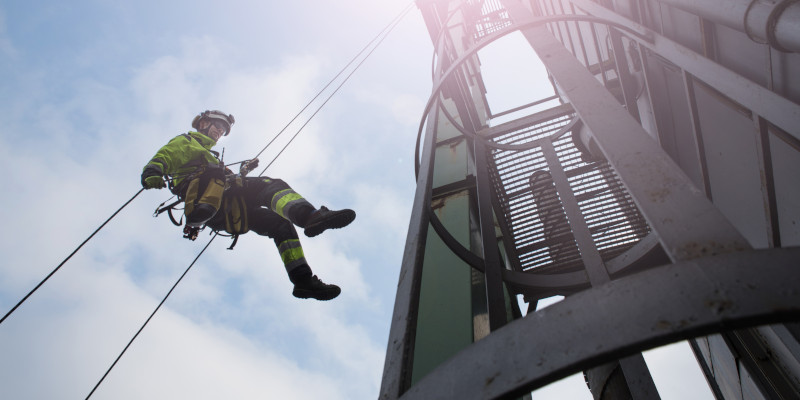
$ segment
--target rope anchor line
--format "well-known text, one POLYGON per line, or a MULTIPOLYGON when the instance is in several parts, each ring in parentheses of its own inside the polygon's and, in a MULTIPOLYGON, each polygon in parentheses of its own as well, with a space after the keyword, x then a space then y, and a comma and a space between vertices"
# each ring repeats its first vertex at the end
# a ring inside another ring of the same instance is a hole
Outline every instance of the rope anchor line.
POLYGON ((0 324, 1 324, 36 291, 48 280, 92 238, 109 222, 120 212, 134 200, 134 199, 145 190, 142 188, 137 192, 107 219, 91 234, 71 253, 53 270, 29 292, 13 307, 0 319, 0 324))

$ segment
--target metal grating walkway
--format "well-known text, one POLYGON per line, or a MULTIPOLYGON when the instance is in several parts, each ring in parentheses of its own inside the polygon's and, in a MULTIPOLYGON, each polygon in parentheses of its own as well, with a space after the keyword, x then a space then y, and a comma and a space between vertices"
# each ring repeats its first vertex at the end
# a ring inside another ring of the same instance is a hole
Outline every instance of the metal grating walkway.
POLYGON ((571 122, 575 115, 571 111, 515 131, 498 135, 492 138, 498 144, 516 144, 531 143, 531 148, 520 151, 490 149, 494 183, 502 210, 509 224, 522 271, 569 272, 583 269, 583 263, 566 215, 561 204, 561 195, 557 192, 540 146, 532 143, 541 140, 552 140, 561 166, 567 175, 570 188, 578 203, 596 246, 604 260, 607 261, 624 252, 649 233, 649 227, 611 167, 605 160, 593 160, 586 150, 582 150, 574 143, 573 134, 577 128, 558 137, 552 136, 571 122))

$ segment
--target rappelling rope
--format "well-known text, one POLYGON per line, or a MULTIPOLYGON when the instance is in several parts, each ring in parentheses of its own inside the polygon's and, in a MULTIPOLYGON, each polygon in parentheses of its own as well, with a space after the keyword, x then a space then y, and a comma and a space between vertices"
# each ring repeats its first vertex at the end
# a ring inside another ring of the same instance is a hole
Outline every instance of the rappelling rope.
MULTIPOLYGON (((388 24, 343 67, 270 141, 252 158, 257 158, 332 84, 374 43, 377 42, 358 63, 355 67, 305 122, 270 162, 261 172, 259 176, 263 175, 268 169, 321 109, 339 90, 361 66, 412 8, 414 2, 411 2, 388 24)), ((0 319, 0 325, 14 312, 35 292, 49 279, 111 220, 137 197, 145 189, 140 189, 104 222, 40 282, 0 319)))
MULTIPOLYGON (((370 42, 370 44, 380 37, 376 44, 335 89, 314 112, 283 147, 258 176, 262 176, 266 171, 270 167, 321 109, 341 88, 385 39, 403 18, 412 9, 413 1, 391 22, 370 42)), ((346 67, 332 80, 326 85, 326 89, 346 68, 346 67)), ((349 66, 357 57, 356 55, 347 65, 349 66)), ((359 54, 363 53, 365 49, 369 47, 369 43, 359 54)), ((316 99, 322 92, 321 90, 314 99, 316 99)))
POLYGON ((173 291, 209 246, 213 240, 218 236, 214 234, 202 250, 197 255, 187 268, 167 293, 155 309, 136 333, 130 340, 122 351, 87 396, 86 399, 88 400, 111 371, 127 350, 131 346, 133 342, 144 329, 173 291))
MULTIPOLYGON (((374 43, 374 45, 354 68, 336 88, 313 113, 262 171, 259 176, 263 175, 269 166, 273 164, 288 146, 298 135, 311 120, 321 109, 339 90, 360 67, 366 60, 377 48, 402 19, 412 8, 414 2, 412 1, 376 36, 332 79, 304 106, 302 110, 295 115, 292 119, 254 158, 256 158, 264 152, 315 100, 340 76, 345 72, 350 65, 374 43)), ((154 316, 180 282, 198 260, 218 234, 216 232, 175 283, 159 304, 128 343, 91 391, 86 398, 88 400, 108 375, 134 341, 154 316)), ((141 189, 137 194, 141 193, 141 189)))
POLYGON ((314 117, 321 109, 340 89, 361 66, 385 39, 397 25, 413 8, 414 2, 411 2, 366 45, 307 103, 253 158, 254 159, 259 157, 293 122, 339 78, 373 43, 377 42, 358 63, 355 67, 323 102, 297 131, 265 168, 261 172, 258 176, 263 175, 270 165, 271 166, 288 146, 314 117))
POLYGON ((144 189, 142 188, 127 201, 104 222, 90 235, 71 253, 51 272, 37 285, 26 295, 10 310, 0 319, 0 325, 4 321, 23 303, 36 291, 51 277, 75 254, 109 222, 123 209, 135 199, 144 189))

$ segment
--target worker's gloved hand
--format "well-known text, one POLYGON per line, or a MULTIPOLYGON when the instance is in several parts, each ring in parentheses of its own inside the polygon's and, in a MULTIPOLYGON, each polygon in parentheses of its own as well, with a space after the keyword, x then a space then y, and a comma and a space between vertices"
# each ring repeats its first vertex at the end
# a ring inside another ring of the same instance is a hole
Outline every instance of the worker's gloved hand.
POLYGON ((166 187, 166 185, 162 177, 163 176, 150 176, 143 179, 143 187, 146 189, 158 189, 166 187))
POLYGON ((249 172, 258 167, 259 161, 256 157, 255 159, 249 160, 241 163, 240 168, 240 176, 244 176, 249 172))
POLYGON ((141 178, 141 182, 142 186, 146 189, 158 189, 166 187, 166 185, 162 177, 163 173, 162 173, 161 169, 151 164, 146 167, 143 172, 141 178))

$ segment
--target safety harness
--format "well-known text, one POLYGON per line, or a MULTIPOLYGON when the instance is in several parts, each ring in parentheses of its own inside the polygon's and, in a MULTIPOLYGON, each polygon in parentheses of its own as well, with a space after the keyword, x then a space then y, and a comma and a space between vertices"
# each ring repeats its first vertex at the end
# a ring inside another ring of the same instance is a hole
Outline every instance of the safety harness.
MULTIPOLYGON (((170 199, 163 202, 157 207, 154 213, 154 218, 167 211, 170 221, 177 226, 183 226, 183 216, 179 219, 175 218, 172 211, 181 203, 185 203, 183 215, 187 217, 187 222, 183 229, 183 237, 191 240, 195 240, 211 218, 220 211, 224 213, 226 235, 216 231, 220 235, 232 237, 233 241, 228 249, 232 250, 237 243, 240 235, 248 232, 247 205, 244 197, 246 181, 243 177, 258 165, 258 159, 240 162, 240 174, 234 174, 227 168, 200 167, 175 187, 170 179, 170 189, 179 199, 165 206, 170 199), (211 205, 216 210, 215 214, 198 224, 189 224, 189 217, 196 206, 201 203, 211 205), (219 179, 220 173, 224 174, 223 179, 219 179)), ((217 158, 219 153, 213 152, 217 158)))

